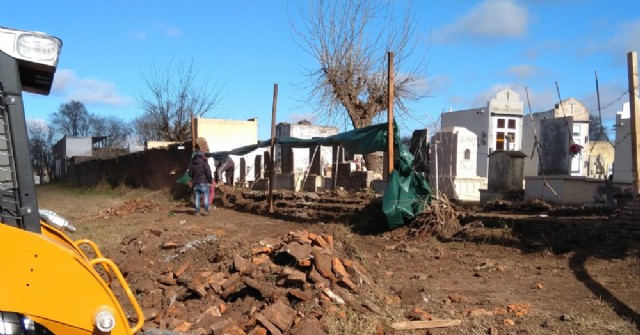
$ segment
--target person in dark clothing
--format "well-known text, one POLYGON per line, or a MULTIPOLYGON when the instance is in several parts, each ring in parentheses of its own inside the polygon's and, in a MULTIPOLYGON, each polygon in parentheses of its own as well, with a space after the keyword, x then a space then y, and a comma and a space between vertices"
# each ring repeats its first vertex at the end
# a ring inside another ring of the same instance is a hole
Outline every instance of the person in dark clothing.
POLYGON ((223 173, 225 177, 225 181, 228 186, 233 186, 234 178, 234 173, 235 165, 233 160, 228 156, 227 156, 216 163, 216 172, 215 170, 216 178, 216 184, 222 179, 223 173))
POLYGON ((202 195, 204 197, 203 202, 204 211, 202 215, 209 215, 209 200, 210 186, 213 181, 211 169, 206 158, 198 145, 196 144, 194 153, 189 169, 189 176, 192 178, 193 188, 195 196, 195 213, 196 215, 200 213, 200 199, 202 195))

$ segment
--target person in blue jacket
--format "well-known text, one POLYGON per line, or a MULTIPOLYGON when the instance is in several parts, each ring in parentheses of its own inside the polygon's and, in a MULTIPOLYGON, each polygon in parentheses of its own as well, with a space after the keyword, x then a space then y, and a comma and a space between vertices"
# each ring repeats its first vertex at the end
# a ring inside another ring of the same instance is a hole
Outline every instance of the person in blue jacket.
POLYGON ((213 182, 211 169, 205 156, 197 143, 194 148, 195 152, 192 158, 189 168, 189 175, 192 179, 192 185, 195 196, 195 215, 200 214, 200 200, 201 196, 204 197, 203 203, 204 211, 202 215, 209 215, 209 200, 210 186, 213 182))

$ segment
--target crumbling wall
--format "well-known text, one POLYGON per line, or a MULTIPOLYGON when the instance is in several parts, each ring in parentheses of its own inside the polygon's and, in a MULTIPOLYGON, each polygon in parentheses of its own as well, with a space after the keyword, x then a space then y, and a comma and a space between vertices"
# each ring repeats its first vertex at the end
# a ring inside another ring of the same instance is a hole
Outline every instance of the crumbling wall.
POLYGON ((74 179, 79 185, 86 186, 94 185, 102 181, 106 181, 114 187, 121 184, 131 187, 144 187, 150 189, 165 189, 175 187, 177 179, 185 172, 188 167, 192 152, 190 142, 179 145, 172 145, 168 147, 148 150, 108 159, 97 159, 78 163, 73 170, 74 174, 70 178, 74 179))

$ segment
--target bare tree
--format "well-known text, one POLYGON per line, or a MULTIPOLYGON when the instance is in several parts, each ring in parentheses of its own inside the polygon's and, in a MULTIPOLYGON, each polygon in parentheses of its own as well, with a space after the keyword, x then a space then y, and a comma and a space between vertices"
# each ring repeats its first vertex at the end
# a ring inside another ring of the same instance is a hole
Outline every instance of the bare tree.
POLYGON ((51 115, 51 124, 55 131, 63 136, 66 135, 76 137, 88 136, 90 131, 90 115, 82 102, 74 100, 60 105, 58 110, 51 115))
POLYGON ((146 89, 145 93, 138 96, 139 107, 143 110, 143 114, 134 120, 135 131, 142 141, 149 140, 182 141, 190 140, 191 135, 191 116, 200 117, 212 110, 219 102, 221 90, 215 87, 211 88, 207 79, 201 84, 196 83, 197 74, 193 67, 193 62, 187 65, 181 64, 175 64, 171 62, 166 68, 162 69, 152 64, 150 71, 141 76, 146 89))
POLYGON ((39 176, 41 184, 45 182, 45 176, 51 177, 52 175, 54 158, 53 157, 53 141, 54 131, 45 121, 41 120, 27 119, 28 144, 34 173, 39 176))
MULTIPOLYGON (((306 70, 307 84, 310 89, 309 101, 317 101, 319 116, 328 121, 335 121, 346 112, 354 128, 360 128, 371 125, 375 117, 387 109, 388 100, 386 68, 388 63, 387 56, 389 51, 394 51, 394 111, 398 111, 398 117, 410 116, 407 103, 427 96, 426 81, 426 61, 417 61, 407 68, 403 67, 414 51, 418 41, 414 35, 414 20, 409 8, 399 23, 394 20, 395 15, 390 10, 390 2, 378 0, 310 0, 308 12, 301 11, 304 24, 300 29, 292 26, 296 43, 317 60, 320 68, 306 70)), ((382 170, 379 156, 367 155, 366 160, 368 169, 378 171, 382 170)))
POLYGON ((106 148, 126 148, 128 144, 128 140, 132 129, 131 125, 120 118, 113 116, 109 116, 105 117, 93 114, 92 114, 90 118, 91 131, 94 136, 103 136, 107 137, 105 145, 106 148))

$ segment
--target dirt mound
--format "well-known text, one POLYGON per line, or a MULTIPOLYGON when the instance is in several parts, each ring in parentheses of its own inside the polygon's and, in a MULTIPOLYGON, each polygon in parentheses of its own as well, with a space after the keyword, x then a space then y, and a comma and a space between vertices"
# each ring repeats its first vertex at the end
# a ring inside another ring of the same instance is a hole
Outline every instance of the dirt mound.
POLYGON ((127 201, 122 205, 115 208, 110 208, 100 211, 100 216, 107 218, 111 216, 125 216, 134 213, 146 213, 158 211, 162 210, 162 206, 152 201, 140 198, 137 198, 132 200, 127 201))
POLYGON ((353 309, 373 313, 381 313, 379 307, 365 299, 356 299, 359 290, 373 282, 369 274, 358 262, 345 257, 345 253, 334 245, 333 236, 328 234, 313 234, 304 230, 294 231, 276 240, 264 240, 255 245, 248 246, 244 253, 235 253, 221 249, 216 233, 201 231, 184 232, 177 237, 164 231, 153 229, 139 235, 123 239, 120 255, 124 260, 121 268, 134 293, 141 297, 140 303, 147 320, 144 328, 161 328, 179 332, 202 334, 230 333, 234 334, 259 333, 323 334, 322 319, 334 305, 347 304, 353 309))
POLYGON ((222 185, 216 188, 215 203, 226 208, 263 215, 268 215, 282 219, 300 222, 349 222, 355 224, 362 222, 381 222, 385 219, 382 210, 382 196, 371 191, 349 192, 342 190, 329 190, 317 192, 296 192, 284 190, 273 191, 274 212, 269 214, 268 193, 261 191, 250 191, 235 189, 222 185))

